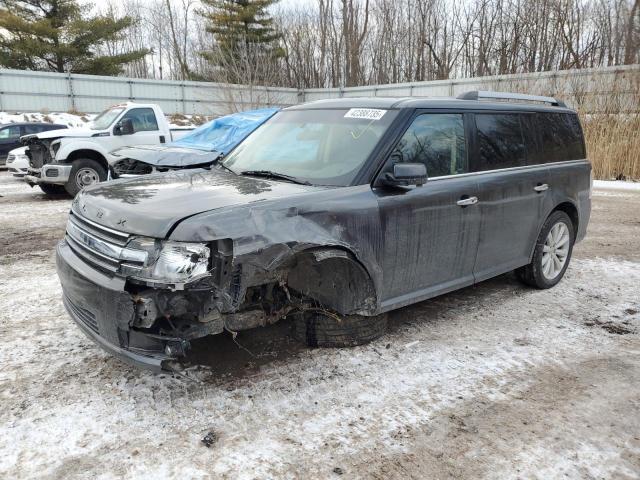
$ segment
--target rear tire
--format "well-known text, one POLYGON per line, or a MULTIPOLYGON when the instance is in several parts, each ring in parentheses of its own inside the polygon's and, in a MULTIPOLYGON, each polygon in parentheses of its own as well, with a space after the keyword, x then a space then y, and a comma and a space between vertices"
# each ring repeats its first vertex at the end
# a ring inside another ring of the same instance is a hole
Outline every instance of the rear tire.
POLYGON ((83 188, 107 180, 107 171, 100 163, 92 159, 82 158, 73 161, 69 179, 65 185, 66 191, 73 197, 83 188))
POLYGON ((563 277, 569 264, 575 240, 575 233, 573 223, 567 214, 562 211, 554 211, 547 219, 543 225, 536 243, 531 263, 516 270, 517 277, 525 284, 540 289, 546 289, 555 286, 563 277))
POLYGON ((350 315, 336 315, 313 311, 307 311, 295 315, 294 322, 294 337, 309 346, 314 347, 350 347, 364 344, 379 338, 386 332, 388 318, 386 314, 374 316, 350 315))
POLYGON ((67 190, 66 192, 65 186, 61 185, 53 184, 39 183, 38 186, 45 194, 54 196, 67 195, 67 190))

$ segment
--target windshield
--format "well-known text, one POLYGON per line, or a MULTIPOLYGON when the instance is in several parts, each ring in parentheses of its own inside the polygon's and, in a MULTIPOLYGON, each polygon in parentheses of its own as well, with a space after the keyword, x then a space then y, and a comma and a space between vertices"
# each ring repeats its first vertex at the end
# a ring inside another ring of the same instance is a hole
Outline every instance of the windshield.
POLYGON ((101 113, 94 119, 92 125, 89 127, 93 130, 104 130, 110 127, 110 126, 120 114, 124 111, 124 107, 116 107, 105 110, 101 113))
POLYGON ((313 184, 346 186, 351 183, 396 115, 398 111, 371 109, 343 109, 339 110, 291 110, 278 113, 253 133, 221 162, 223 166, 238 174, 248 171, 267 171, 290 176, 313 184))

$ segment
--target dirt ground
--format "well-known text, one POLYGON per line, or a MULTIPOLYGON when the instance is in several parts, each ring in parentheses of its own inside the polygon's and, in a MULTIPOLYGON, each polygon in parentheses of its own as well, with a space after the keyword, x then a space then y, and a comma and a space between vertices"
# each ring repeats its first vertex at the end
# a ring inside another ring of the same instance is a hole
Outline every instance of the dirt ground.
POLYGON ((100 350, 74 326, 62 307, 53 256, 54 245, 63 234, 69 199, 49 199, 2 171, 0 185, 0 478, 74 479, 79 478, 306 478, 635 479, 640 478, 640 190, 595 189, 588 238, 576 247, 566 278, 554 289, 540 292, 521 286, 511 274, 392 313, 390 333, 368 346, 339 350, 302 348, 288 337, 287 323, 243 334, 236 339, 223 335, 199 342, 192 359, 201 365, 178 375, 155 375, 126 366, 100 350))

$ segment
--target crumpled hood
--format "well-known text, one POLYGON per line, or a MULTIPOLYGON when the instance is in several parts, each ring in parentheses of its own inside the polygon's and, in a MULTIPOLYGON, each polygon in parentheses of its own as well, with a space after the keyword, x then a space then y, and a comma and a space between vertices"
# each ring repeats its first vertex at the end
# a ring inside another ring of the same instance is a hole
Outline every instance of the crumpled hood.
POLYGON ((63 129, 51 130, 43 132, 36 134, 26 135, 21 138, 26 139, 30 138, 49 139, 69 137, 80 138, 85 138, 90 137, 97 133, 102 132, 98 130, 92 130, 88 128, 71 128, 69 129, 63 129))
POLYGON ((164 238, 178 221, 198 213, 240 205, 279 199, 327 188, 328 187, 310 186, 237 175, 215 168, 211 170, 198 169, 150 175, 101 183, 83 190, 75 198, 72 207, 74 211, 92 221, 120 231, 159 238, 164 238))
POLYGON ((147 146, 142 146, 122 147, 112 152, 112 155, 139 161, 155 166, 174 167, 178 168, 192 166, 211 164, 221 156, 221 153, 214 151, 206 151, 192 148, 188 148, 168 145, 151 145, 147 146))

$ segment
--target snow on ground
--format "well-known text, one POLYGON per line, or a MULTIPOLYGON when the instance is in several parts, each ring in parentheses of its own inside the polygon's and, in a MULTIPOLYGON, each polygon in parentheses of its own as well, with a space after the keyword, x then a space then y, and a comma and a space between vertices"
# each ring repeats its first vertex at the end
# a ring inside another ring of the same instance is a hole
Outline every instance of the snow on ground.
MULTIPOLYGON (((87 113, 50 112, 28 112, 24 113, 16 112, 4 112, 0 111, 0 124, 4 124, 22 122, 40 122, 62 124, 70 128, 81 128, 86 126, 98 115, 87 113)), ((207 118, 197 115, 166 115, 171 128, 193 127, 201 124, 207 118)))
MULTIPOLYGON (((52 249, 62 233, 70 202, 66 199, 51 200, 3 174, 0 179, 0 386, 0 478, 337 478, 341 473, 347 478, 637 478, 640 470, 640 263, 607 253, 606 247, 593 242, 580 246, 565 279, 555 289, 540 291, 525 288, 509 275, 394 312, 389 334, 370 345, 348 349, 297 349, 292 354, 257 348, 251 357, 230 341, 212 340, 208 363, 179 375, 155 375, 126 366, 99 349, 74 326, 62 308, 52 249), (200 440, 210 431, 215 438, 209 449, 200 440)), ((598 198, 591 230, 597 239, 608 208, 618 211, 618 202, 640 206, 640 194, 629 198, 598 198)), ((243 346, 252 344, 252 332, 240 334, 237 340, 243 346)), ((640 218, 630 216, 638 229, 640 218)))
POLYGON ((85 126, 95 118, 96 114, 75 114, 63 112, 44 113, 42 112, 28 112, 24 113, 10 112, 0 112, 0 124, 4 124, 22 122, 40 122, 62 124, 70 128, 80 128, 85 126))
POLYGON ((640 182, 620 181, 612 181, 594 180, 593 185, 594 189, 620 190, 625 190, 640 191, 640 182))

